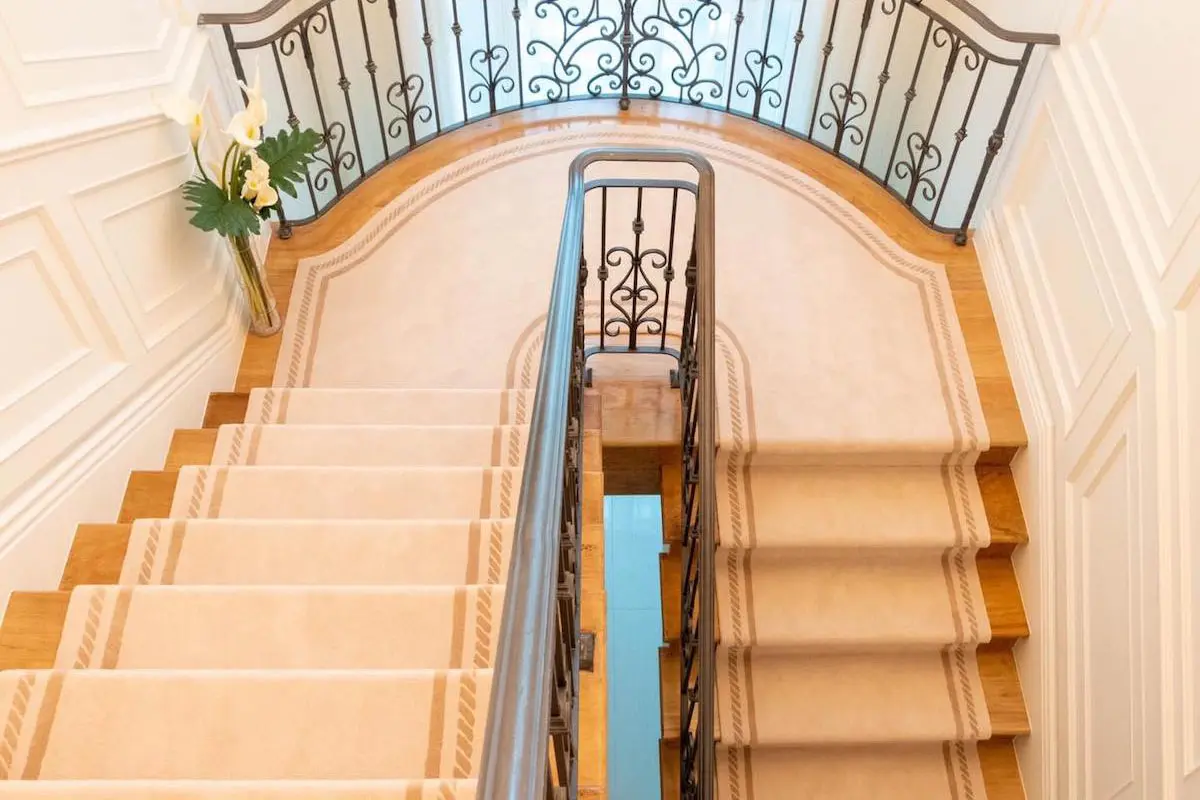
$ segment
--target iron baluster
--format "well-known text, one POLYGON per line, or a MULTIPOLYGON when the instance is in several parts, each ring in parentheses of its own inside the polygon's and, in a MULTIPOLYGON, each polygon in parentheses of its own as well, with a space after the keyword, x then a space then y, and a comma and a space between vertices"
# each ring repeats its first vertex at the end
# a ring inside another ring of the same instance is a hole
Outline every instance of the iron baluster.
POLYGON ((997 125, 989 139, 982 167, 959 230, 955 234, 955 242, 960 245, 965 245, 967 241, 967 232, 992 164, 1003 144, 1008 122, 1033 52, 1034 42, 1028 42, 1025 47, 1019 65, 997 125))
POLYGON ((911 105, 916 96, 916 86, 930 39, 930 34, 933 24, 933 18, 928 18, 922 39, 922 43, 914 69, 911 83, 905 94, 905 103, 897 129, 887 168, 884 173, 884 182, 890 181, 897 152, 911 105))
POLYGON ((793 51, 789 76, 782 114, 779 125, 780 129, 786 129, 786 122, 792 97, 799 51, 805 37, 804 28, 808 4, 808 0, 803 0, 797 28, 792 37, 793 45, 793 51))
POLYGON ((597 274, 600 284, 600 346, 603 351, 605 346, 606 330, 606 315, 607 297, 605 286, 608 277, 607 248, 607 221, 608 187, 601 187, 601 240, 600 248, 601 258, 597 274))
POLYGON ((435 69, 432 49, 434 40, 430 30, 427 8, 427 0, 421 0, 421 9, 423 30, 422 41, 425 46, 429 76, 428 80, 431 92, 436 134, 441 134, 442 126, 435 69))
POLYGON ((864 4, 863 13, 861 19, 859 36, 849 78, 846 83, 835 83, 831 85, 830 98, 837 109, 834 88, 842 86, 843 97, 839 123, 835 134, 834 153, 840 153, 843 139, 847 130, 851 132, 850 139, 852 144, 861 144, 863 140, 862 130, 852 122, 866 112, 866 99, 863 93, 855 90, 855 83, 865 41, 874 5, 874 0, 868 0, 864 4), (863 107, 855 113, 854 108, 859 102, 863 107))
POLYGON ((813 137, 825 79, 830 57, 834 49, 833 38, 836 30, 836 26, 841 0, 834 0, 827 40, 822 50, 823 54, 822 64, 816 90, 814 96, 812 114, 808 131, 809 139, 813 137))
POLYGON ((725 90, 726 98, 725 109, 728 113, 731 107, 733 92, 734 80, 740 37, 740 33, 744 18, 743 8, 744 4, 744 0, 739 0, 738 9, 734 18, 735 25, 732 56, 730 62, 729 78, 725 90))
POLYGON ((952 173, 963 141, 967 138, 969 121, 989 64, 989 60, 985 58, 981 66, 959 128, 955 133, 955 143, 938 195, 937 201, 929 220, 935 224, 952 173))
MULTIPOLYGON (((325 165, 314 177, 314 184, 317 190, 324 190, 332 177, 336 197, 343 193, 340 171, 345 162, 341 150, 344 138, 344 127, 338 122, 328 123, 323 104, 310 39, 310 33, 322 34, 327 28, 326 12, 328 5, 302 18, 289 33, 295 33, 299 40, 305 64, 309 74, 321 127, 323 142, 327 151, 328 160, 316 159, 325 165)), ((291 55, 295 49, 295 40, 289 40, 286 33, 281 39, 280 48, 284 56, 291 55)))
POLYGON ((453 19, 451 30, 455 38, 455 44, 457 56, 463 119, 464 124, 471 119, 467 105, 467 92, 465 80, 465 67, 461 42, 462 28, 459 18, 458 7, 458 0, 451 0, 451 6, 453 19))
POLYGON ((677 211, 678 212, 679 188, 672 188, 672 202, 669 229, 668 249, 666 265, 664 272, 664 282, 663 319, 661 327, 660 349, 666 351, 667 323, 669 318, 671 285, 675 277, 673 256, 675 247, 677 211))
POLYGON ((339 75, 338 84, 343 93, 352 138, 359 168, 361 174, 365 174, 365 168, 363 164, 361 147, 358 134, 353 105, 350 95, 350 82, 346 75, 341 48, 336 26, 336 19, 330 6, 328 12, 330 34, 332 41, 339 75))
POLYGON ((518 104, 520 108, 525 108, 523 69, 522 61, 521 36, 520 22, 522 16, 519 5, 519 0, 514 0, 511 14, 514 21, 514 26, 518 97, 518 104))
POLYGON ((896 0, 883 0, 882 9, 885 16, 895 12, 896 17, 882 69, 878 77, 878 86, 870 120, 858 166, 860 170, 864 169, 865 163, 869 150, 871 138, 875 128, 884 89, 891 77, 889 71, 903 16, 907 3, 902 0, 898 3, 898 12, 896 0))
POLYGON ((364 0, 357 0, 357 4, 366 57, 365 68, 369 76, 372 88, 372 94, 376 108, 380 133, 386 161, 391 155, 388 145, 384 119, 378 86, 377 72, 378 66, 373 58, 368 26, 365 15, 364 0))
MULTIPOLYGON (((293 105, 287 82, 286 76, 281 59, 279 41, 271 40, 271 46, 274 62, 279 76, 288 114, 287 119, 288 126, 294 130, 299 127, 299 121, 294 111, 293 105)), ((305 168, 305 182, 313 208, 314 219, 320 212, 312 177, 309 170, 305 168)), ((291 234, 291 225, 284 223, 281 227, 281 238, 285 232, 289 239, 291 234)), ((282 209, 282 202, 279 207, 282 209)))

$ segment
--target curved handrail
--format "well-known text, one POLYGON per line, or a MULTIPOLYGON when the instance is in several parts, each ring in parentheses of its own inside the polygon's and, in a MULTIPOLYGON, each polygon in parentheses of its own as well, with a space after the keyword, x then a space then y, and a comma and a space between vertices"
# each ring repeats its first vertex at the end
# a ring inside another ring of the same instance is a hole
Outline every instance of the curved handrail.
MULTIPOLYGON (((480 800, 528 800, 545 797, 551 701, 547 687, 552 673, 560 524, 566 465, 562 446, 567 435, 576 305, 580 281, 579 261, 583 243, 585 168, 599 162, 661 162, 690 164, 699 175, 696 208, 696 264, 700 325, 699 372, 702 394, 711 409, 715 403, 714 354, 711 339, 715 305, 712 280, 714 259, 714 175, 712 165, 700 154, 682 150, 606 148, 586 150, 574 159, 568 172, 568 190, 521 486, 478 788, 480 800)), ((710 418, 701 429, 700 444, 710 453, 716 445, 710 418)), ((715 520, 715 500, 711 491, 704 498, 709 520, 715 520)))
MULTIPOLYGON (((1013 31, 1000 26, 986 15, 983 11, 967 0, 941 0, 961 12, 981 27, 985 31, 999 39, 1013 43, 1039 45, 1060 45, 1061 37, 1057 34, 1049 34, 1013 31)), ((925 0, 911 0, 914 5, 924 5, 925 0)))
POLYGON ((264 21, 289 4, 293 0, 271 0, 259 8, 251 11, 239 12, 201 13, 197 19, 197 24, 201 26, 211 25, 238 24, 251 24, 264 21))

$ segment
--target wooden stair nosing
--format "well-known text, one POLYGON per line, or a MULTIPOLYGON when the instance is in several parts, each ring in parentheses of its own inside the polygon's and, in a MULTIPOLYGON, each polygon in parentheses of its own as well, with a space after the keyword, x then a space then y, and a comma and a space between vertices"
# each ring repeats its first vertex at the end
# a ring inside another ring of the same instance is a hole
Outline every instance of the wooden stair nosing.
MULTIPOLYGON (((1005 738, 995 738, 978 742, 976 746, 988 800, 1022 800, 1026 797, 1013 741, 1005 738)), ((663 800, 680 800, 680 753, 677 739, 673 741, 660 740, 660 776, 663 800)))
MULTIPOLYGON (((985 605, 992 633, 989 643, 981 645, 981 649, 999 649, 1011 647, 1016 640, 1028 638, 1029 629, 1013 564, 1009 558, 991 558, 980 555, 976 560, 985 605)), ((664 641, 670 643, 678 640, 681 628, 680 618, 681 610, 679 599, 681 590, 682 570, 681 552, 678 544, 671 544, 666 552, 660 555, 660 583, 663 611, 662 616, 664 641)))
POLYGON ((110 585, 118 582, 130 540, 132 525, 128 522, 107 524, 83 524, 78 526, 66 563, 59 589, 69 590, 82 585, 110 585))
POLYGON ((20 591, 12 593, 0 629, 0 669, 48 669, 53 668, 65 621, 71 593, 62 591, 42 592, 27 592, 20 591))
MULTIPOLYGON (((1030 730, 1028 717, 1025 708, 1014 656, 1009 651, 978 651, 977 658, 982 687, 992 725, 992 738, 1005 739, 1028 735, 1030 730)), ((677 741, 679 733, 679 682, 680 668, 678 650, 665 646, 659 650, 661 719, 660 723, 661 739, 665 741, 677 741)))
POLYGON ((216 428, 223 424, 234 424, 244 422, 249 402, 249 392, 218 392, 210 394, 203 421, 203 428, 216 428))
POLYGON ((174 494, 179 475, 177 470, 135 471, 131 473, 118 517, 118 523, 131 523, 138 519, 145 518, 153 519, 169 517, 174 494))
POLYGON ((164 461, 164 471, 175 471, 190 465, 211 465, 216 445, 218 433, 218 428, 202 428, 200 429, 178 429, 174 432, 167 455, 164 461))

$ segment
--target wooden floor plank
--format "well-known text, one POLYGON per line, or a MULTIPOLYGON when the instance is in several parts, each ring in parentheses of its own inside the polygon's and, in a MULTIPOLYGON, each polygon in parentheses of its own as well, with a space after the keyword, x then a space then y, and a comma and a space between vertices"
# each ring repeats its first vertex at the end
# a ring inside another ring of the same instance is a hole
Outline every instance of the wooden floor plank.
POLYGON ((130 524, 86 524, 78 526, 60 584, 60 590, 69 590, 81 585, 110 585, 118 582, 130 539, 131 529, 130 524))
POLYGON ((130 523, 141 518, 165 518, 169 516, 178 475, 178 471, 134 471, 130 476, 118 518, 118 523, 130 523))
POLYGON ((165 471, 178 471, 182 466, 211 464, 217 437, 217 428, 206 428, 202 429, 179 429, 175 431, 164 465, 165 471))
POLYGON ((14 592, 9 601, 0 630, 0 669, 48 669, 53 667, 65 620, 71 592, 53 591, 49 592, 14 592))
MULTIPOLYGON (((244 422, 249 400, 249 392, 220 392, 211 394, 207 405, 203 422, 203 428, 216 428, 223 424, 235 424, 244 422)), ((269 382, 259 385, 270 386, 269 382)), ((259 340, 257 336, 249 339, 259 340)))

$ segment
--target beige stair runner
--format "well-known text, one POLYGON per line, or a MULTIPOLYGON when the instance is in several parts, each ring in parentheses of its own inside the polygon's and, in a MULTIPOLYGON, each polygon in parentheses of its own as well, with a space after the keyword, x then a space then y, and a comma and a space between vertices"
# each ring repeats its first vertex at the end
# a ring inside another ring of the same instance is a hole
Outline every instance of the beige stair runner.
POLYGON ((516 392, 256 390, 247 423, 220 429, 211 467, 187 467, 180 472, 169 519, 136 521, 118 586, 79 586, 71 595, 54 669, 0 672, 0 707, 7 718, 0 747, 0 796, 62 799, 394 800, 474 798, 526 435, 527 397, 516 392))

